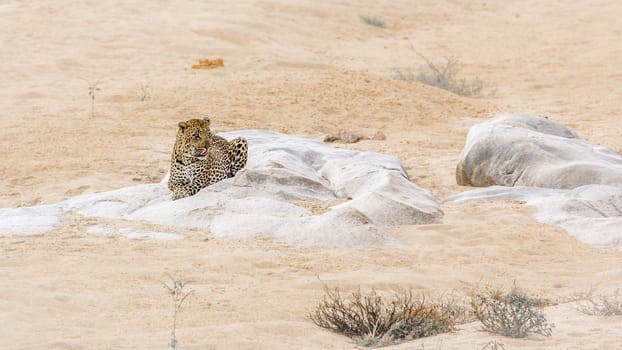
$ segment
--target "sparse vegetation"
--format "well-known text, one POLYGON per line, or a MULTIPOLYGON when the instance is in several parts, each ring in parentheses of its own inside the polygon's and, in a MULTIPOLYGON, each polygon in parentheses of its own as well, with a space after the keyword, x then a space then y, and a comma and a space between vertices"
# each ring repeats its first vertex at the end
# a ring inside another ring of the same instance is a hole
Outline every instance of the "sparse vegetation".
POLYGON ((545 303, 542 299, 530 296, 524 292, 520 291, 517 287, 513 287, 508 294, 496 289, 489 289, 479 292, 474 292, 471 302, 472 309, 475 316, 483 325, 485 330, 494 333, 513 338, 522 338, 527 336, 531 333, 540 334, 546 336, 551 336, 553 325, 549 324, 541 310, 545 303))
MULTIPOLYGON (((429 349, 434 350, 442 350, 442 340, 433 348, 429 348, 429 349)), ((421 350, 425 350, 427 349, 425 345, 426 344, 422 342, 421 345, 421 350)))
POLYGON ((578 309, 582 312, 589 315, 606 316, 618 316, 622 315, 622 292, 618 289, 611 295, 601 295, 588 298, 582 301, 578 305, 578 309))
POLYGON ((501 343, 499 343, 495 340, 491 341, 490 341, 483 346, 480 350, 505 350, 505 348, 503 344, 501 343))
POLYGON ((189 295, 193 293, 194 290, 184 291, 184 287, 186 287, 186 283, 169 275, 169 277, 171 280, 171 285, 161 282, 168 291, 172 298, 174 308, 173 313, 173 321, 172 326, 171 339, 169 345, 170 349, 175 350, 177 349, 178 342, 177 340, 176 333, 177 315, 179 312, 183 303, 189 295))
POLYGON ((384 28, 386 24, 385 21, 376 17, 361 15, 359 15, 360 19, 365 23, 369 25, 381 28, 384 28))
MULTIPOLYGON (((445 57, 444 62, 438 63, 434 63, 423 55, 417 53, 427 64, 415 74, 410 70, 404 70, 396 69, 394 73, 394 79, 412 82, 417 82, 443 89, 461 96, 472 97, 480 96, 484 95, 485 85, 483 81, 478 78, 470 79, 462 78, 459 76, 461 65, 460 60, 455 57, 445 57)), ((494 95, 494 89, 488 92, 489 95, 494 95)))
POLYGON ((143 102, 149 100, 151 97, 151 90, 149 85, 141 84, 137 93, 138 96, 141 102, 143 102))
POLYGON ((96 92, 100 91, 101 90, 99 86, 100 85, 102 81, 100 80, 96 81, 93 83, 86 79, 81 79, 87 82, 88 86, 88 90, 89 96, 90 96, 92 101, 91 108, 91 117, 95 116, 94 115, 94 105, 96 96, 96 92))
POLYGON ((373 290, 364 296, 360 290, 353 292, 349 298, 343 298, 337 288, 331 289, 325 287, 325 296, 314 312, 310 314, 310 318, 316 325, 348 336, 355 340, 358 344, 366 346, 377 345, 385 345, 411 339, 415 339, 452 331, 455 329, 457 308, 454 302, 435 303, 427 301, 423 295, 415 296, 412 291, 404 292, 396 295, 388 301, 373 290))

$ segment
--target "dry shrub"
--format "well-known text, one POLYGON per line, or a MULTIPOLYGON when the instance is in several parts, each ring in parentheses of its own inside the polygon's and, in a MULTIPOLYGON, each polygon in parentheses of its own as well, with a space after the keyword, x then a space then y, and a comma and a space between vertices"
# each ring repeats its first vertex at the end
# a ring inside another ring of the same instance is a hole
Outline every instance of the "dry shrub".
POLYGON ((91 117, 94 117, 94 106, 96 95, 97 92, 101 90, 101 88, 99 87, 102 82, 101 78, 99 81, 91 82, 92 81, 85 79, 81 79, 88 83, 88 92, 90 97, 92 101, 91 108, 91 117))
POLYGON ((393 343, 405 340, 416 339, 433 335, 450 332, 455 329, 456 323, 453 310, 446 305, 441 303, 427 303, 422 296, 419 300, 413 300, 412 306, 402 314, 400 318, 390 329, 384 336, 383 340, 388 343, 393 343))
POLYGON ((365 23, 369 25, 381 28, 384 28, 386 24, 385 21, 379 18, 371 16, 359 15, 360 19, 365 23))
POLYGON ((404 70, 396 69, 394 72, 394 79, 412 82, 417 82, 449 91, 460 96, 475 97, 484 95, 484 89, 488 90, 488 95, 494 96, 496 91, 487 87, 485 83, 478 78, 467 79, 460 77, 461 64, 459 59, 453 56, 445 57, 444 62, 436 63, 433 62, 421 54, 417 53, 426 63, 416 74, 409 70, 404 70))
POLYGON ((343 298, 337 288, 333 289, 325 288, 325 295, 315 311, 309 315, 312 321, 319 326, 353 338, 363 345, 386 344, 453 331, 456 325, 455 316, 459 311, 454 302, 436 303, 427 301, 423 295, 417 297, 410 291, 397 294, 388 301, 373 290, 364 296, 360 290, 353 292, 349 298, 343 298))
POLYGON ((173 302, 174 309, 173 314, 173 318, 171 335, 171 339, 169 343, 169 347, 173 350, 176 350, 178 347, 178 341, 176 335, 177 316, 186 298, 194 292, 193 290, 183 290, 188 285, 181 280, 168 275, 171 280, 171 285, 161 282, 163 286, 167 289, 168 294, 170 294, 173 302))
POLYGON ((578 304, 578 309, 582 312, 589 315, 606 316, 618 316, 622 315, 622 292, 618 288, 613 295, 602 295, 584 300, 578 304))
POLYGON ((485 330, 494 333, 513 338, 522 338, 527 336, 531 333, 540 334, 546 336, 551 336, 553 325, 549 324, 541 310, 545 303, 542 299, 530 296, 523 292, 514 286, 510 292, 504 293, 496 289, 488 289, 484 291, 474 292, 471 302, 472 309, 475 316, 483 325, 485 330))

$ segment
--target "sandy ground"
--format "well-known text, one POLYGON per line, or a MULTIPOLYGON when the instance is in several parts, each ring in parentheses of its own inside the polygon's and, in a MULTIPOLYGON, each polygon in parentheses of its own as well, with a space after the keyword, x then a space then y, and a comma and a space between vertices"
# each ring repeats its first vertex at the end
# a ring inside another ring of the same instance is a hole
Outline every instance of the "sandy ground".
MULTIPOLYGON (((622 151, 620 104, 622 97, 622 2, 612 1, 561 1, 481 2, 444 0, 332 2, 266 1, 221 2, 109 1, 10 2, 0 3, 0 144, 3 156, 0 166, 0 208, 56 202, 73 196, 159 181, 167 171, 177 121, 210 114, 215 131, 259 128, 319 139, 341 129, 371 135, 380 129, 388 139, 338 146, 399 156, 414 182, 432 191, 438 199, 469 189, 455 185, 454 169, 469 126, 501 112, 537 112, 575 129, 584 139, 622 151), (416 71, 425 63, 417 52, 435 61, 453 55, 463 63, 462 77, 482 79, 497 90, 493 97, 465 98, 435 88, 392 79, 395 69, 416 71), (223 58, 225 67, 212 70, 191 70, 202 58, 223 58), (361 22, 360 15, 382 18, 387 26, 381 29, 361 22), (90 83, 101 80, 91 115, 90 83)), ((315 327, 306 316, 323 296, 321 281, 347 291, 373 288, 385 294, 409 287, 433 295, 448 293, 466 294, 478 285, 510 286, 515 282, 526 290, 562 303, 546 310, 555 327, 551 338, 503 339, 480 331, 475 324, 464 325, 459 332, 400 345, 398 349, 480 349, 492 338, 504 343, 505 349, 610 349, 622 347, 622 319, 582 315, 569 301, 574 295, 591 289, 605 292, 622 287, 622 252, 597 249, 576 241, 561 229, 536 222, 531 216, 533 209, 516 202, 442 204, 445 216, 438 224, 394 227, 390 230, 407 244, 400 248, 370 247, 363 248, 296 246, 266 238, 239 241, 211 237, 208 231, 67 216, 65 226, 40 236, 0 236, 0 338, 14 349, 164 349, 169 339, 172 305, 161 283, 170 274, 187 282, 195 291, 180 314, 178 333, 181 349, 355 349, 351 340, 315 327), (85 227, 97 223, 181 233, 188 238, 178 241, 134 240, 88 234, 85 227)))

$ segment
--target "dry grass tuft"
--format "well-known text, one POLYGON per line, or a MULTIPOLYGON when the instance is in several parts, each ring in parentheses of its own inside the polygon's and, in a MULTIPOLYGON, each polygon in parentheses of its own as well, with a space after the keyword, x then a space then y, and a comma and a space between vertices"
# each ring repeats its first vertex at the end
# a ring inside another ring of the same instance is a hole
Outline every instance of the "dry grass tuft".
POLYGON ((427 301, 423 295, 417 297, 410 291, 399 294, 388 300, 379 295, 373 290, 364 296, 359 289, 352 293, 349 298, 342 297, 338 289, 325 288, 325 296, 314 312, 309 315, 312 321, 319 326, 350 337, 363 346, 378 345, 384 345, 454 331, 456 324, 456 315, 461 312, 453 301, 437 303, 427 301))
POLYGON ((513 338, 522 338, 527 336, 532 333, 540 334, 546 336, 551 336, 553 325, 549 324, 541 310, 546 302, 539 298, 532 297, 521 291, 517 287, 513 287, 511 291, 506 293, 496 289, 488 289, 484 291, 478 291, 473 293, 471 304, 474 316, 483 324, 485 330, 494 333, 513 338))
POLYGON ((618 289, 611 295, 602 295, 585 299, 578 304, 578 309, 582 312, 588 315, 607 316, 618 316, 622 315, 622 291, 618 289))
MULTIPOLYGON (((446 90, 461 96, 472 97, 483 96, 486 85, 483 81, 478 78, 468 79, 459 77, 461 64, 458 58, 450 56, 445 58, 444 62, 438 63, 434 63, 423 55, 417 53, 427 64, 415 74, 410 70, 402 70, 398 69, 394 71, 394 79, 410 82, 416 82, 446 90)), ((491 88, 487 95, 493 96, 496 92, 491 88)))

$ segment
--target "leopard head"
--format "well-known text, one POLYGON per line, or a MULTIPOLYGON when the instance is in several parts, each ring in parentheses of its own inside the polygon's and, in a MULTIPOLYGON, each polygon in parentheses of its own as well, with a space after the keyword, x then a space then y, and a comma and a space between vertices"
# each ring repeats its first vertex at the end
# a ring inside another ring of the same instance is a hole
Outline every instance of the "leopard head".
POLYGON ((178 129, 174 148, 172 156, 174 162, 177 162, 186 165, 206 158, 207 157, 210 138, 211 133, 210 128, 210 121, 208 117, 203 119, 191 119, 187 121, 178 122, 178 129))

